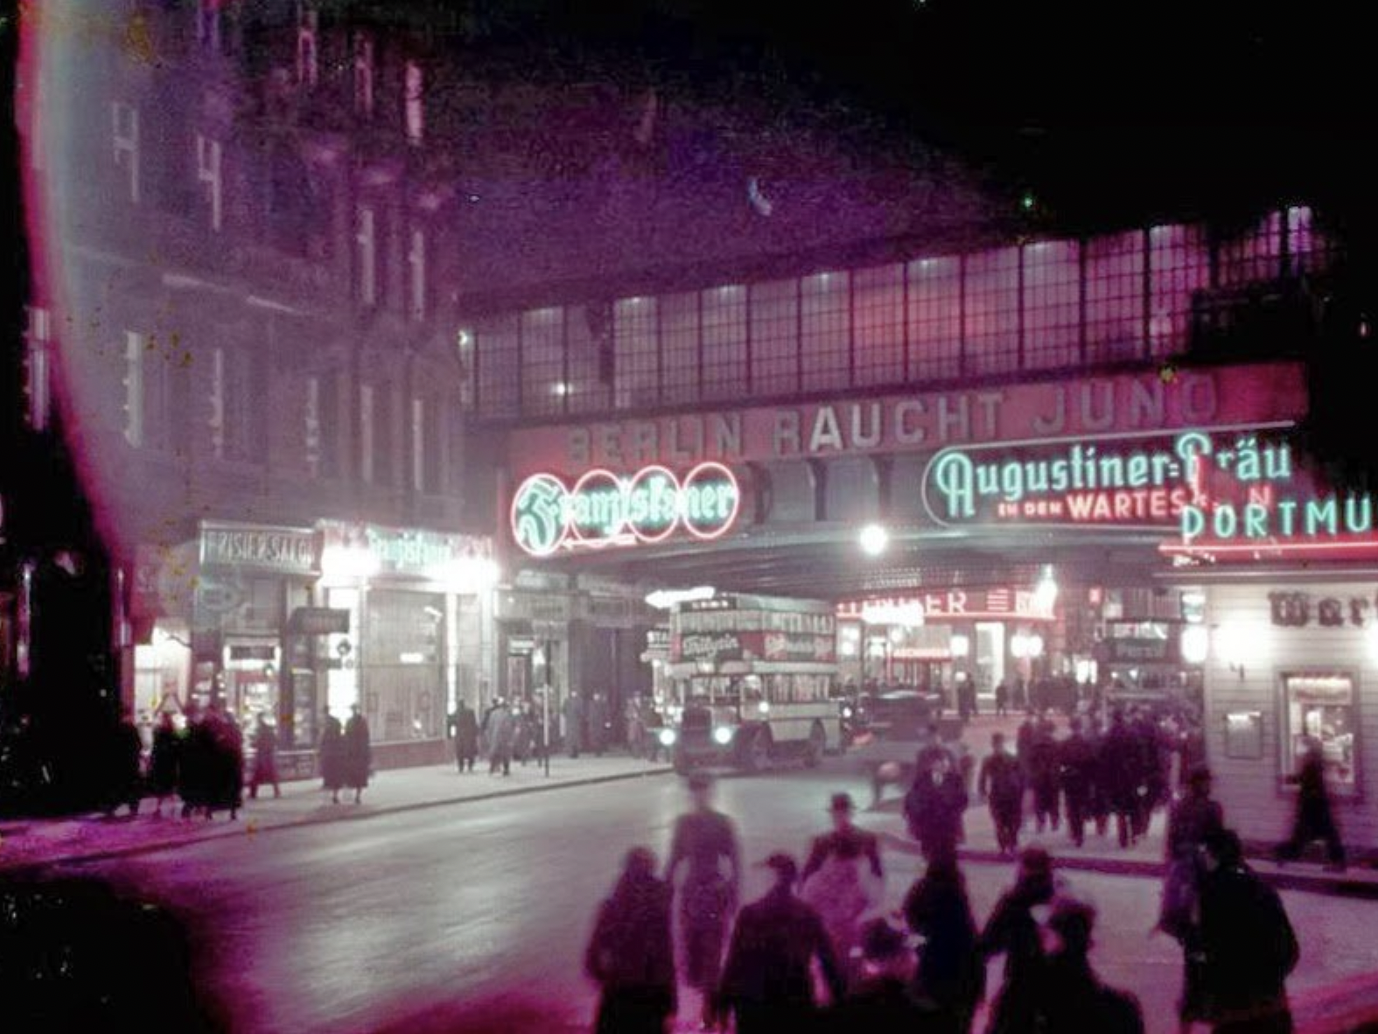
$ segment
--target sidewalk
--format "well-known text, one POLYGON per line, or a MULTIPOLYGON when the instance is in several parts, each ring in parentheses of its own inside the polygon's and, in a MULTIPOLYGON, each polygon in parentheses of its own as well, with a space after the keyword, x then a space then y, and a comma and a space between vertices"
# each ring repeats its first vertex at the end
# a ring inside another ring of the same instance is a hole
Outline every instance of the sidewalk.
POLYGON ((282 784, 282 798, 273 799, 270 788, 256 800, 248 799, 235 822, 223 811, 209 821, 200 816, 187 820, 180 819, 180 805, 165 805, 162 818, 153 817, 154 800, 145 799, 139 816, 108 819, 98 813, 64 819, 0 820, 0 872, 42 867, 56 863, 90 862, 143 853, 210 839, 250 835, 320 823, 362 819, 390 813, 616 780, 656 776, 673 771, 670 766, 622 756, 568 758, 552 757, 549 778, 539 764, 514 765, 510 777, 490 775, 481 760, 474 773, 459 774, 453 765, 379 771, 364 793, 363 804, 352 804, 352 792, 341 791, 341 804, 332 804, 316 779, 282 784))
MULTIPOLYGON (((1093 824, 1088 824, 1084 845, 1078 849, 1071 841, 1065 824, 1058 830, 1036 834, 1032 816, 1026 814, 1019 847, 1038 845, 1047 849, 1063 869, 1160 878, 1163 874, 1167 814, 1161 809, 1154 816, 1148 834, 1137 844, 1121 850, 1115 837, 1113 820, 1105 838, 1096 836, 1093 824)), ((1249 865, 1277 888, 1378 899, 1378 869, 1353 865, 1344 873, 1326 872, 1320 861, 1290 863, 1283 868, 1267 858, 1250 855, 1249 865)), ((866 826, 880 835, 888 849, 919 855, 919 845, 910 837, 902 812, 902 799, 893 788, 885 799, 869 811, 866 826)), ((988 808, 974 800, 965 815, 966 840, 959 853, 963 860, 1004 864, 1008 861, 1000 857, 988 808)))

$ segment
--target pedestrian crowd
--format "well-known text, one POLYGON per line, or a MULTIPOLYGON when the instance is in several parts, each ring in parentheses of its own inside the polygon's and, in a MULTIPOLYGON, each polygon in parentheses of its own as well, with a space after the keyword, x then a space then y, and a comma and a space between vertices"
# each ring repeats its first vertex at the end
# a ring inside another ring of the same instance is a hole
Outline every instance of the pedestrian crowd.
MULTIPOLYGON (((585 958, 586 973, 602 989, 594 1028, 600 1034, 664 1033, 681 1008, 681 980, 694 993, 695 1021, 705 1030, 817 1032, 850 1031, 969 1034, 984 1002, 989 1034, 1143 1034, 1143 1011, 1134 995, 1106 984, 1091 965, 1097 910, 1056 873, 1055 859, 1041 846, 1017 847, 1023 796, 1029 791, 1044 828, 1057 828, 1061 797, 1069 823, 1094 821, 1099 813, 1089 796, 1101 770, 1112 773, 1106 816, 1123 817, 1126 838, 1133 839, 1137 812, 1127 801, 1157 794, 1157 783, 1137 782, 1128 794, 1122 762, 1098 770, 1106 748, 1078 724, 1064 741, 1039 742, 1048 732, 1034 723, 1021 760, 998 736, 980 769, 979 792, 998 816, 1001 845, 1016 861, 1016 877, 981 926, 973 913, 958 855, 968 791, 948 751, 936 742, 925 748, 906 799, 906 813, 927 865, 895 912, 884 911, 884 866, 877 838, 855 824, 852 798, 836 793, 829 804, 832 829, 813 840, 802 868, 790 853, 774 851, 760 863, 771 875, 771 889, 753 903, 739 903, 744 867, 735 822, 712 806, 712 783, 701 775, 688 781, 694 807, 676 822, 663 873, 650 847, 631 849, 611 895, 600 907, 585 958), (1056 763, 1057 779, 1041 801, 1028 771, 1056 763), (987 964, 1003 957, 1003 978, 988 995, 987 964)), ((1180 774, 1181 793, 1170 794, 1163 884, 1156 930, 1178 941, 1184 962, 1178 1017, 1183 1034, 1202 1023, 1216 1034, 1290 1034, 1293 1028, 1285 984, 1301 953, 1280 897, 1246 863, 1240 839, 1211 795, 1211 773, 1198 761, 1180 774)), ((1303 792, 1294 839, 1278 848, 1279 857, 1292 854, 1309 839, 1337 838, 1313 750, 1296 778, 1303 792)), ((1112 716, 1102 736, 1123 750, 1145 732, 1141 715, 1112 716)), ((1142 781, 1153 777, 1146 751, 1132 773, 1142 781)))

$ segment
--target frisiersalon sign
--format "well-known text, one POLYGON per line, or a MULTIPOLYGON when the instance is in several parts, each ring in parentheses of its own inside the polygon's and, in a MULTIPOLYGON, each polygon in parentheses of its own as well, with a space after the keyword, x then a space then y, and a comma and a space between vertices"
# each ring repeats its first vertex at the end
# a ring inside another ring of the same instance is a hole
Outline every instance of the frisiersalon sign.
POLYGON ((311 574, 318 572, 319 547, 317 534, 312 530, 281 527, 268 527, 222 523, 202 523, 198 556, 203 567, 249 568, 286 573, 311 574))
POLYGON ((551 473, 534 474, 521 483, 514 495, 511 510, 511 529, 514 543, 527 554, 539 557, 570 551, 661 543, 680 531, 699 540, 713 540, 725 534, 736 521, 743 499, 737 479, 727 467, 712 462, 699 464, 681 476, 657 464, 626 476, 601 468, 588 471, 571 484, 551 473))

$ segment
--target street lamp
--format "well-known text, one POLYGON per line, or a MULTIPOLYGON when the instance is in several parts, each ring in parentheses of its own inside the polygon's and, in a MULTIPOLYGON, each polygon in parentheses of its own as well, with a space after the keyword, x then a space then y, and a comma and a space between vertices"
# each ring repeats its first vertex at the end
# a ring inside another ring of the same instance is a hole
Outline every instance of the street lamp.
POLYGON ((879 524, 869 524, 862 529, 859 540, 862 550, 868 555, 874 557, 884 552, 888 545, 889 537, 887 530, 879 524))

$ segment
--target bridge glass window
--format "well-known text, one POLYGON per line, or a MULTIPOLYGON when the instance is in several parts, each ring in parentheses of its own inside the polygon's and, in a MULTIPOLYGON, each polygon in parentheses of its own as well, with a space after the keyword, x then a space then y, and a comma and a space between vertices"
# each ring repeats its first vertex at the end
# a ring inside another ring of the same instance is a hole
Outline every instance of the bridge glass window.
POLYGON ((964 331, 966 360, 964 374, 986 375, 1015 372, 1018 366, 1019 305, 1019 248, 1004 248, 974 254, 967 258, 965 278, 964 331))
POLYGON ((804 278, 800 284, 801 389, 805 391, 841 389, 849 386, 851 365, 849 315, 849 275, 846 271, 822 273, 804 278))
POLYGON ((961 259, 957 257, 917 259, 909 265, 908 315, 910 344, 909 379, 917 381, 954 378, 961 374, 962 317, 961 312, 961 259))
POLYGON ((1024 247, 1024 364, 1026 369, 1054 369, 1074 366, 1078 362, 1080 338, 1080 287, 1079 244, 1075 241, 1043 241, 1024 247))
POLYGON ((1137 230, 1127 233, 1093 239, 1087 243, 1086 280, 1087 357, 1090 364, 1126 361, 1143 358, 1143 291, 1144 257, 1143 234, 1137 230))
POLYGON ((798 390, 798 350, 799 340, 798 283, 794 280, 785 280, 752 285, 750 304, 751 336, 751 384, 755 395, 770 395, 791 393, 798 390))
POLYGON ((660 301, 660 334, 663 368, 663 401, 668 404, 683 404, 697 401, 699 396, 699 292, 690 292, 663 297, 660 301))
POLYGON ((899 384, 905 380, 904 357, 904 266, 899 264, 860 270, 853 274, 853 301, 855 382, 864 386, 899 384))
POLYGON ((703 366, 703 394, 705 401, 739 399, 746 396, 747 382, 747 289, 740 285, 726 285, 705 290, 702 300, 703 366))

